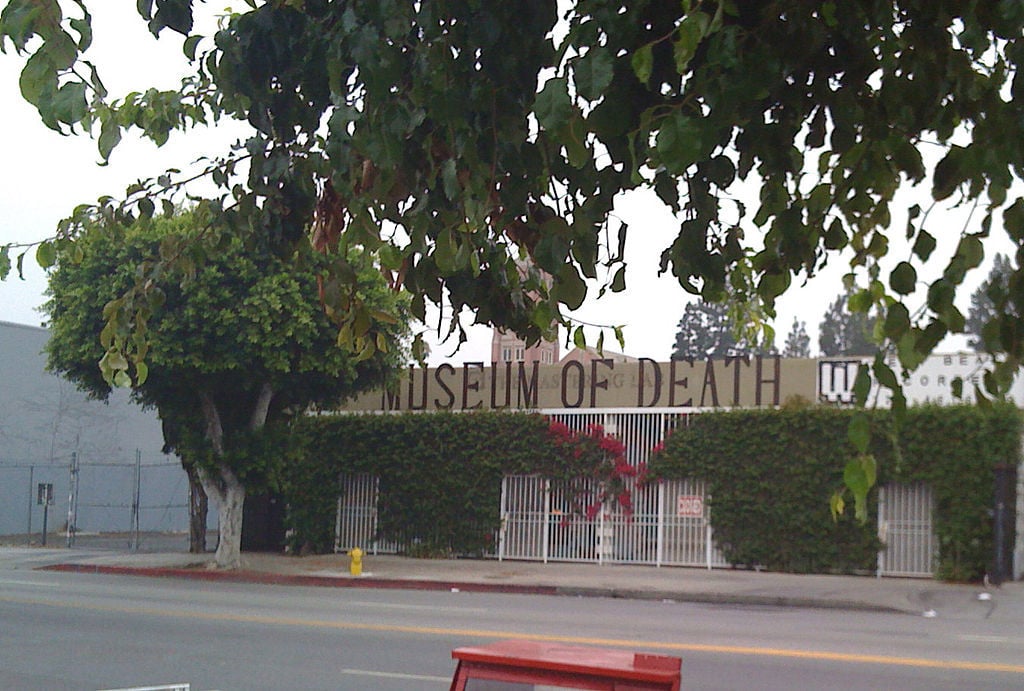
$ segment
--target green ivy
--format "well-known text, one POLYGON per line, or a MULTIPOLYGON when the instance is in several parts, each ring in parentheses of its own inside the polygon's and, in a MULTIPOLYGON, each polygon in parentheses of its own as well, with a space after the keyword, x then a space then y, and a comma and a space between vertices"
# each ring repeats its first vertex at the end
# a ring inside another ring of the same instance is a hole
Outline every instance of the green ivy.
POLYGON ((561 453, 552 440, 548 419, 538 414, 480 412, 471 414, 325 416, 305 419, 295 426, 289 451, 291 472, 281 486, 290 508, 291 546, 297 550, 324 552, 334 547, 332 531, 341 473, 370 473, 379 477, 378 538, 414 545, 424 553, 480 553, 488 549, 498 526, 502 475, 537 473, 558 478, 567 466, 556 461, 561 453))
MULTIPOLYGON (((861 523, 846 515, 831 520, 825 497, 843 483, 843 467, 856 455, 846 434, 854 411, 826 407, 795 410, 725 412, 693 416, 691 424, 674 432, 651 460, 651 475, 660 478, 703 478, 708 484, 716 541, 731 563, 794 572, 852 572, 873 570, 879 543, 876 536, 877 492, 869 494, 868 519, 861 523)), ((879 483, 921 481, 931 486, 936 503, 934 523, 939 543, 938 577, 955 580, 975 580, 983 576, 993 555, 992 507, 994 468, 1001 464, 1016 465, 1020 452, 1021 419, 1017 409, 1007 406, 989 408, 920 406, 907 411, 897 430, 888 411, 873 411, 866 414, 872 430, 870 453, 877 461, 879 483)))
MULTIPOLYGON (((500 486, 503 475, 535 473, 563 482, 579 476, 597 477, 612 485, 621 480, 614 444, 596 429, 574 434, 537 413, 426 414, 321 416, 302 419, 294 425, 286 453, 287 476, 276 480, 290 508, 291 547, 298 551, 328 552, 333 546, 333 529, 340 474, 367 473, 380 477, 378 539, 403 541, 420 554, 480 554, 487 550, 499 525, 500 486)), ((856 454, 846 433, 853 411, 820 407, 796 409, 710 413, 692 417, 689 425, 675 431, 654 453, 649 471, 652 478, 703 478, 708 484, 716 541, 730 563, 793 572, 873 572, 880 543, 876 534, 877 490, 871 492, 866 522, 844 514, 832 520, 826 497, 843 483, 844 465, 856 454)), ((951 580, 976 580, 984 574, 993 552, 992 501, 994 468, 1001 464, 1016 464, 1020 449, 1021 418, 1013 407, 922 407, 910 408, 897 430, 888 412, 868 412, 872 443, 868 451, 878 462, 878 483, 922 481, 931 485, 936 504, 934 524, 939 541, 938 576, 951 580)), ((608 495, 628 509, 629 499, 608 495)))

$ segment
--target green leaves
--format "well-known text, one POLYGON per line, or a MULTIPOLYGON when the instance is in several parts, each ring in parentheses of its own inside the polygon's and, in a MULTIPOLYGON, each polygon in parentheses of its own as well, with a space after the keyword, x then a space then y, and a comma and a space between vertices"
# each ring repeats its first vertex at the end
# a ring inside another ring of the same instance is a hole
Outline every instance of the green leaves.
POLYGON ((537 95, 534 110, 541 127, 548 130, 557 130, 568 125, 573 109, 568 93, 568 85, 565 77, 549 79, 537 95))
POLYGON ((9 274, 11 269, 11 263, 9 253, 10 248, 7 244, 3 246, 0 246, 0 280, 5 280, 9 274))
MULTIPOLYGON (((877 469, 876 462, 873 456, 868 454, 861 454, 848 462, 844 469, 843 477, 845 486, 853 494, 855 505, 855 517, 862 523, 868 520, 868 494, 871 488, 875 485, 877 477, 877 469)), ((835 514, 835 504, 833 504, 833 511, 835 514)))
POLYGON ((908 262, 903 261, 899 263, 890 274, 890 285, 894 292, 903 295, 909 295, 916 289, 917 275, 916 269, 908 262))
POLYGON ((613 61, 607 50, 599 48, 592 48, 587 54, 577 60, 573 69, 575 87, 581 97, 590 101, 595 101, 601 98, 612 81, 613 75, 613 61))
POLYGON ((572 310, 578 309, 582 304, 586 296, 587 290, 586 284, 580 277, 573 264, 565 263, 557 274, 555 284, 552 289, 556 299, 565 304, 572 310))
POLYGON ((37 246, 35 257, 40 267, 47 269, 53 266, 56 261, 56 249, 52 242, 44 241, 37 246))
POLYGON ((692 165, 697 162, 703 152, 702 133, 700 126, 696 121, 681 112, 677 111, 661 121, 656 140, 656 148, 659 160, 672 174, 682 174, 692 165))
POLYGON ((694 11, 687 14, 679 26, 676 38, 673 43, 673 53, 677 72, 681 75, 686 73, 701 41, 710 27, 711 17, 700 11, 694 11))
POLYGON ((653 48, 652 44, 641 45, 631 56, 631 66, 636 77, 641 83, 646 84, 650 79, 653 69, 653 48))
POLYGON ((958 146, 952 146, 944 157, 936 166, 933 179, 932 197, 938 202, 950 197, 965 179, 966 175, 965 167, 967 163, 966 148, 958 146))

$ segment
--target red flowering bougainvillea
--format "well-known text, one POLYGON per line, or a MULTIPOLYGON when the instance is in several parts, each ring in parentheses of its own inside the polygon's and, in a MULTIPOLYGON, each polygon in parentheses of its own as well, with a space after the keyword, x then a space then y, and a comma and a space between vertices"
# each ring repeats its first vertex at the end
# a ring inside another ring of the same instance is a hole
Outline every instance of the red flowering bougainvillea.
POLYGON ((592 521, 606 504, 617 504, 623 514, 631 516, 634 510, 629 478, 635 478, 638 484, 646 474, 646 466, 632 466, 626 460, 624 444, 617 438, 605 432, 602 426, 593 424, 581 432, 572 429, 560 421, 551 421, 549 428, 549 436, 555 451, 545 474, 554 479, 565 482, 575 496, 572 501, 574 512, 592 521), (597 490, 587 480, 597 480, 597 490))

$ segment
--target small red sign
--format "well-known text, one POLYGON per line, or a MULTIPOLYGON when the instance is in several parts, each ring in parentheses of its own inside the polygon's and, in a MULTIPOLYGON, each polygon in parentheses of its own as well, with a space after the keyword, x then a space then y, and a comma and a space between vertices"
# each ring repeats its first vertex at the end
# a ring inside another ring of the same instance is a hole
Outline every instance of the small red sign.
POLYGON ((703 497, 699 495, 678 495, 677 514, 680 517, 699 518, 704 516, 704 508, 703 497))

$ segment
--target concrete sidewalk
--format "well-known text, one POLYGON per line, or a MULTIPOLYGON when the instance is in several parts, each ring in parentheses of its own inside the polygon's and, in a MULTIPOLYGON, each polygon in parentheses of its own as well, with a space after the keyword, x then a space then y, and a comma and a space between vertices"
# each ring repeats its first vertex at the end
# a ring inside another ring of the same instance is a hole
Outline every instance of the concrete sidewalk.
POLYGON ((691 568, 457 559, 416 559, 386 555, 366 555, 361 577, 349 574, 349 558, 343 554, 302 557, 255 553, 244 553, 240 571, 224 571, 213 568, 212 556, 181 553, 132 554, 128 553, 77 553, 73 550, 39 568, 66 571, 305 586, 422 589, 666 600, 752 606, 784 606, 910 613, 919 616, 979 619, 1009 619, 1024 622, 1024 582, 1009 582, 998 586, 948 584, 926 579, 903 579, 854 576, 801 575, 733 570, 711 570, 691 568))

